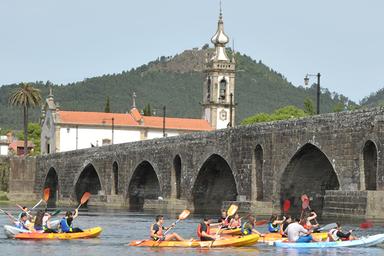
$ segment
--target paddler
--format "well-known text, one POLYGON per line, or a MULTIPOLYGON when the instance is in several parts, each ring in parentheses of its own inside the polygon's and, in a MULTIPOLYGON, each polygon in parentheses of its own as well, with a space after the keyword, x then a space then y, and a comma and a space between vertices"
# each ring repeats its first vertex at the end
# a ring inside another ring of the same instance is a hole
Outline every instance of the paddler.
POLYGON ((20 229, 29 230, 28 226, 29 224, 28 217, 26 213, 24 212, 20 214, 20 216, 19 220, 15 222, 15 226, 20 229))
POLYGON ((65 216, 61 219, 60 224, 61 231, 64 233, 73 233, 82 232, 84 231, 79 228, 73 228, 73 220, 78 217, 78 209, 75 209, 75 215, 73 215, 71 211, 67 211, 65 216))
POLYGON ((167 230, 175 226, 175 223, 174 223, 169 227, 163 227, 164 220, 163 215, 157 215, 155 219, 156 223, 151 226, 150 235, 151 239, 152 239, 155 241, 169 241, 173 240, 180 241, 184 240, 183 238, 176 233, 169 234, 165 235, 163 231, 166 230, 167 230))
POLYGON ((349 230, 349 232, 345 233, 342 231, 340 223, 336 222, 336 227, 332 229, 328 232, 328 239, 330 242, 337 241, 355 240, 356 238, 351 235, 352 234, 352 230, 349 230))
POLYGON ((228 227, 232 229, 239 228, 241 227, 241 219, 238 213, 237 212, 234 216, 234 218, 232 218, 230 222, 228 227))
POLYGON ((57 233, 57 230, 53 229, 51 225, 50 220, 52 216, 50 213, 46 212, 44 214, 44 218, 43 216, 42 221, 44 233, 57 233))
POLYGON ((210 226, 211 220, 209 217, 205 217, 202 222, 198 225, 197 232, 197 234, 201 241, 213 241, 217 239, 216 235, 211 235, 210 232, 210 226))
POLYGON ((256 224, 256 220, 252 215, 248 215, 247 217, 247 221, 242 224, 241 231, 243 235, 257 234, 262 237, 265 235, 255 229, 256 224))
POLYGON ((319 226, 319 225, 316 220, 317 216, 316 212, 312 209, 309 214, 305 219, 304 217, 303 226, 304 228, 308 230, 316 230, 319 226), (316 223, 317 224, 312 224, 312 221, 315 221, 316 223))
POLYGON ((278 219, 278 215, 273 213, 268 224, 268 229, 270 233, 278 233, 283 228, 281 227, 285 221, 286 217, 284 215, 283 218, 284 219, 280 220, 278 219))
POLYGON ((34 223, 34 230, 38 232, 43 232, 43 222, 44 212, 41 210, 39 210, 36 215, 34 223))
POLYGON ((299 225, 300 219, 301 218, 296 217, 293 223, 289 224, 285 232, 287 233, 289 242, 306 243, 310 242, 314 240, 312 236, 311 235, 311 231, 306 229, 300 224, 299 225))

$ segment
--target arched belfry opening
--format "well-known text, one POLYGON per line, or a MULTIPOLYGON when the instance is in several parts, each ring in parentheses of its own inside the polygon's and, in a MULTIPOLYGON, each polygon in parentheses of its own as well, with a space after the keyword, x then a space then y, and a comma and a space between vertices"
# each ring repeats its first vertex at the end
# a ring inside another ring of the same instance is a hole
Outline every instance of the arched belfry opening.
POLYGON ((152 165, 147 161, 142 161, 136 168, 129 183, 128 191, 129 205, 130 210, 136 210, 138 211, 143 210, 144 202, 145 199, 157 199, 160 195, 160 186, 158 178, 154 169, 152 165))
POLYGON ((377 188, 377 150, 376 145, 370 140, 365 143, 363 150, 363 157, 364 165, 363 163, 365 182, 365 186, 366 190, 376 190, 377 188))
POLYGON ((98 195, 100 190, 101 190, 101 183, 98 175, 96 171, 96 170, 92 164, 88 164, 83 170, 80 175, 76 183, 75 188, 75 192, 77 200, 79 202, 82 196, 85 192, 89 192, 93 195, 98 195))
POLYGON ((252 198, 258 200, 256 201, 261 201, 264 199, 263 190, 264 190, 263 183, 263 165, 264 161, 263 156, 263 150, 261 146, 262 145, 257 145, 255 149, 254 149, 252 161, 252 198))
POLYGON ((195 212, 199 213, 210 212, 219 212, 222 206, 223 201, 235 201, 238 194, 235 179, 231 169, 226 160, 217 154, 213 154, 203 164, 199 172, 192 190, 192 194, 195 212))
POLYGON ((56 203, 58 199, 58 193, 59 188, 58 177, 56 170, 52 167, 53 168, 50 168, 47 174, 44 185, 44 188, 49 188, 50 190, 50 194, 49 199, 47 203, 47 207, 50 208, 54 208, 56 207, 56 203))
POLYGON ((299 211, 298 210, 301 204, 301 195, 306 194, 311 198, 311 208, 315 209, 320 215, 323 208, 324 195, 326 190, 339 190, 339 182, 332 165, 325 154, 317 147, 311 144, 307 144, 300 148, 292 158, 286 168, 281 178, 280 183, 281 202, 287 199, 291 201, 291 210, 299 211))
POLYGON ((172 185, 171 184, 172 190, 172 194, 173 198, 180 199, 181 191, 181 159, 179 155, 176 155, 173 161, 173 167, 171 175, 171 179, 172 185))
POLYGON ((118 166, 117 162, 114 162, 112 167, 113 175, 113 194, 118 195, 119 193, 119 179, 118 170, 118 166))

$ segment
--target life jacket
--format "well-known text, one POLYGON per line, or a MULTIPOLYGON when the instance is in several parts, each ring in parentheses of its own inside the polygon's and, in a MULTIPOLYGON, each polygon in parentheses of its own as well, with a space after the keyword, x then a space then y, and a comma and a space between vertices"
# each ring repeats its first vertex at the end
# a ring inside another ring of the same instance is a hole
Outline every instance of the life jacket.
POLYGON ((239 218, 238 220, 232 219, 229 226, 232 228, 236 228, 241 226, 241 219, 239 218))
POLYGON ((307 224, 307 223, 303 225, 304 228, 308 230, 312 229, 312 224, 307 224))
POLYGON ((250 229, 250 227, 245 227, 247 223, 248 222, 244 222, 242 226, 241 227, 241 233, 244 235, 248 235, 252 234, 252 229, 253 225, 252 224, 250 229))
MULTIPOLYGON (((159 225, 158 225, 159 229, 160 230, 155 231, 154 236, 150 238, 154 238, 152 239, 157 240, 162 237, 163 237, 163 227, 159 225)), ((153 229, 154 225, 158 224, 156 222, 155 224, 152 224, 151 227, 151 232, 153 229)))
POLYGON ((60 222, 60 226, 62 231, 65 232, 72 232, 72 224, 70 225, 68 225, 67 219, 64 217, 63 217, 60 222))
POLYGON ((270 233, 275 233, 279 232, 280 228, 279 229, 279 225, 273 225, 272 221, 271 223, 270 221, 268 224, 268 229, 270 233))
POLYGON ((202 225, 205 225, 206 227, 206 233, 209 234, 210 234, 210 226, 209 224, 205 224, 204 221, 202 224, 201 222, 198 226, 197 231, 197 235, 200 239, 202 236, 202 225))
POLYGON ((21 221, 19 221, 15 223, 16 228, 22 229, 29 230, 27 226, 25 225, 27 224, 21 221))
POLYGON ((339 241, 340 239, 337 235, 338 230, 334 228, 335 229, 331 229, 328 233, 332 238, 333 241, 339 241))

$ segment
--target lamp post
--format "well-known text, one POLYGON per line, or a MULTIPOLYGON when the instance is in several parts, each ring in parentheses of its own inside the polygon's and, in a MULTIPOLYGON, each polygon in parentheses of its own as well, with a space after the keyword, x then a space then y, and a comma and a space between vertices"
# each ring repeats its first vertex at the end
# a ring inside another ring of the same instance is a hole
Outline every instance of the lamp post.
POLYGON ((166 107, 164 104, 163 109, 163 137, 166 137, 167 136, 165 128, 166 124, 166 107))
POLYGON ((321 74, 319 73, 315 74, 307 74, 304 79, 304 84, 307 85, 309 84, 309 77, 317 77, 317 109, 316 113, 319 114, 320 114, 320 78, 321 74))

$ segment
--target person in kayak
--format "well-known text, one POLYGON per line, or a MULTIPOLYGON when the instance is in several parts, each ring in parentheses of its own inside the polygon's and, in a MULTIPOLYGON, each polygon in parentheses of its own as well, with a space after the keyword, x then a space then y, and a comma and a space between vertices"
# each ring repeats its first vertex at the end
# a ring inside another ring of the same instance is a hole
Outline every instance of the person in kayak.
POLYGON ((20 220, 22 213, 26 213, 27 214, 29 210, 26 206, 25 206, 21 207, 21 209, 22 210, 18 215, 18 220, 20 220))
POLYGON ((210 227, 211 219, 207 217, 205 217, 202 222, 198 225, 197 231, 197 235, 200 239, 202 241, 213 241, 217 239, 218 238, 214 235, 211 235, 210 232, 210 227))
POLYGON ((332 242, 337 241, 341 241, 354 240, 357 239, 353 236, 352 235, 352 230, 349 230, 349 232, 345 233, 342 231, 340 223, 336 222, 336 227, 332 229, 328 232, 328 241, 332 242))
POLYGON ((270 219, 269 223, 268 224, 268 229, 270 233, 277 233, 281 231, 281 227, 282 225, 285 221, 285 217, 284 215, 282 220, 280 220, 279 221, 278 216, 277 214, 273 214, 270 219))
POLYGON ((52 228, 50 221, 50 220, 52 216, 50 213, 46 212, 44 214, 44 218, 43 216, 42 221, 44 233, 55 233, 59 232, 57 230, 52 228))
POLYGON ((313 241, 313 237, 311 235, 311 231, 306 229, 300 224, 299 225, 300 219, 301 218, 296 217, 293 223, 289 224, 285 232, 287 234, 289 242, 306 243, 313 241))
POLYGON ((238 213, 236 213, 229 223, 228 227, 232 229, 239 228, 241 227, 241 219, 238 213))
POLYGON ((304 228, 308 230, 316 230, 319 226, 319 225, 316 220, 317 216, 316 212, 312 209, 309 214, 308 214, 306 218, 304 218, 303 225, 304 228), (316 224, 312 224, 312 221, 316 222, 314 223, 316 224))
POLYGON ((282 236, 286 237, 286 233, 285 232, 288 226, 288 225, 292 223, 292 217, 289 215, 285 216, 283 217, 285 217, 285 221, 284 222, 281 226, 281 228, 280 232, 282 236))
POLYGON ((157 215, 155 219, 156 223, 151 226, 150 235, 151 238, 155 241, 169 241, 173 240, 180 241, 184 240, 183 238, 176 233, 169 234, 165 235, 162 231, 167 230, 175 226, 175 223, 174 223, 169 227, 163 227, 164 219, 162 215, 157 215))
POLYGON ((247 217, 247 221, 242 224, 241 229, 241 233, 244 235, 257 234, 262 237, 265 235, 255 229, 256 220, 252 215, 248 215, 247 217))
POLYGON ((79 228, 73 228, 73 221, 78 215, 78 209, 75 209, 75 215, 73 215, 71 211, 67 211, 65 216, 61 219, 60 224, 61 231, 64 233, 75 233, 82 232, 84 231, 79 228))
POLYGON ((20 229, 29 230, 28 226, 29 224, 28 217, 26 213, 24 212, 20 214, 20 216, 19 220, 15 222, 15 227, 20 229))
POLYGON ((38 211, 35 218, 34 225, 34 230, 38 232, 43 232, 43 222, 44 212, 42 210, 38 210, 38 211))

